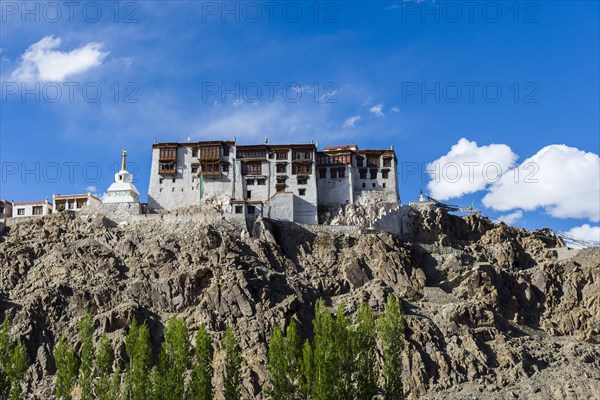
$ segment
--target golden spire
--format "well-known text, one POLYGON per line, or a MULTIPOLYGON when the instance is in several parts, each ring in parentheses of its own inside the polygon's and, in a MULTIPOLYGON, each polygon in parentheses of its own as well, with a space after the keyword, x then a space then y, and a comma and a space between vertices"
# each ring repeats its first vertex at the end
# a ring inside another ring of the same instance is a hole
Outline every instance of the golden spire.
POLYGON ((122 153, 122 170, 126 170, 126 163, 127 151, 124 149, 122 153))

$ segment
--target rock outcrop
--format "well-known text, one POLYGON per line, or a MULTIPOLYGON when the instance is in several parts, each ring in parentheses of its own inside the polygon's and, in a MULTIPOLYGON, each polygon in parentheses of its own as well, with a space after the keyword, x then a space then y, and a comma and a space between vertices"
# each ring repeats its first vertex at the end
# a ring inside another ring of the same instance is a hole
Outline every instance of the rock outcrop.
POLYGON ((154 345, 158 346, 164 322, 176 314, 185 318, 192 333, 202 323, 217 337, 229 325, 234 327, 244 353, 244 398, 260 399, 265 380, 266 340, 273 326, 296 319, 304 336, 309 334, 314 302, 322 296, 332 307, 343 301, 352 315, 360 302, 367 301, 375 312, 380 312, 390 292, 402 298, 407 317, 404 381, 409 398, 461 399, 466 398, 496 399, 513 398, 534 399, 597 398, 600 391, 600 249, 570 250, 548 231, 528 231, 494 223, 477 216, 456 217, 434 209, 415 213, 409 238, 371 230, 303 226, 258 220, 250 233, 244 226, 212 219, 210 223, 186 219, 186 212, 177 220, 142 220, 118 226, 100 214, 88 216, 66 212, 12 226, 0 238, 0 317, 9 316, 13 322, 13 336, 22 338, 34 363, 29 370, 27 385, 32 398, 44 399, 52 397, 54 376, 53 346, 61 332, 75 342, 76 325, 86 307, 94 311, 97 337, 106 332, 123 361, 125 328, 134 317, 148 319, 154 345))

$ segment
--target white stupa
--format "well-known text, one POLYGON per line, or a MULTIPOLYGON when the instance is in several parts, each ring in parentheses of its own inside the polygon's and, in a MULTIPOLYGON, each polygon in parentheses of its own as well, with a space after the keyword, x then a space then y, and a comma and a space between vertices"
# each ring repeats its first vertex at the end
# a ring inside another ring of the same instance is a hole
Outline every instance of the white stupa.
POLYGON ((122 157, 122 167, 120 171, 115 174, 115 182, 108 188, 107 195, 104 199, 103 203, 111 204, 116 203, 139 203, 139 192, 132 182, 134 176, 126 170, 126 150, 123 150, 122 157))

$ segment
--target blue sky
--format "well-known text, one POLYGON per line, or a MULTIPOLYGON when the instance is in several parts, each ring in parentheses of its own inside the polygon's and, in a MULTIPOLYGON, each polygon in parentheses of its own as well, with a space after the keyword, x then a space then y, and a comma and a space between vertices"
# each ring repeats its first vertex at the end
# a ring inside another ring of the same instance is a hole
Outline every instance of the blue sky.
POLYGON ((416 198, 420 189, 456 204, 474 204, 486 214, 528 228, 548 227, 576 233, 599 241, 600 193, 599 2, 477 2, 396 2, 392 1, 204 2, 194 1, 80 2, 25 3, 2 0, 0 33, 2 96, 0 100, 0 198, 27 201, 90 189, 101 195, 112 181, 122 147, 127 149, 138 188, 145 199, 149 176, 151 143, 158 141, 237 139, 239 143, 261 143, 267 135, 271 143, 318 141, 319 146, 354 142, 362 148, 395 148, 399 160, 400 190, 404 203, 416 198), (423 166, 437 161, 441 171, 450 163, 459 163, 462 179, 431 178, 423 166), (536 163, 535 182, 514 182, 514 168, 527 161, 536 163), (500 167, 505 176, 482 179, 484 166, 500 167), (464 162, 477 162, 471 180, 464 162))

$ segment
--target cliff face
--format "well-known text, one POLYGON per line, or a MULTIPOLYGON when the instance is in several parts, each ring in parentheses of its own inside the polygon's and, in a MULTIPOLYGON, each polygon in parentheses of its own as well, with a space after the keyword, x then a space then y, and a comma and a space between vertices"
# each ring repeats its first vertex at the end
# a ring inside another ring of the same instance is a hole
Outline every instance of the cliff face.
MULTIPOLYGON (((367 301, 376 312, 380 312, 390 292, 402 298, 407 317, 404 382, 410 398, 525 398, 530 399, 599 398, 600 386, 600 249, 569 250, 546 231, 529 232, 490 222, 477 216, 457 217, 435 210, 414 213, 411 224, 412 237, 402 238, 385 233, 338 227, 312 227, 257 221, 250 235, 246 229, 223 221, 210 223, 194 222, 183 217, 178 221, 149 220, 116 226, 101 215, 87 216, 64 213, 11 227, 0 240, 0 311, 13 319, 13 336, 22 336, 34 365, 29 370, 28 389, 34 398, 50 398, 54 380, 53 345, 62 332, 75 341, 76 326, 86 307, 95 313, 96 336, 106 332, 122 357, 124 329, 134 317, 148 319, 155 345, 159 344, 163 323, 176 313, 185 318, 192 333, 203 323, 216 335, 230 325, 234 327, 244 353, 244 398, 260 398, 265 378, 266 340, 273 326, 296 318, 304 335, 310 331, 313 303, 322 296, 332 307, 343 301, 352 315, 360 302, 367 301)), ((217 375, 214 382, 217 387, 222 383, 217 375)))

